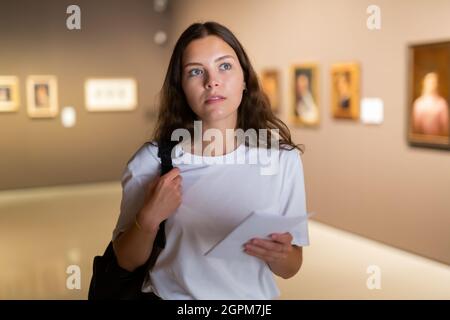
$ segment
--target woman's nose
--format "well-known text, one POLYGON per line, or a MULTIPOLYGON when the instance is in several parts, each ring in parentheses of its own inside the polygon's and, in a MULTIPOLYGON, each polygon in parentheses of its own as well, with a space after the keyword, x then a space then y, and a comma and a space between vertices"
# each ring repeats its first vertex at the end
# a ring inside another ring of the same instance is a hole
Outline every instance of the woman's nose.
POLYGON ((206 79, 205 86, 207 89, 211 89, 215 87, 218 87, 220 83, 219 82, 215 77, 212 77, 210 76, 206 79))

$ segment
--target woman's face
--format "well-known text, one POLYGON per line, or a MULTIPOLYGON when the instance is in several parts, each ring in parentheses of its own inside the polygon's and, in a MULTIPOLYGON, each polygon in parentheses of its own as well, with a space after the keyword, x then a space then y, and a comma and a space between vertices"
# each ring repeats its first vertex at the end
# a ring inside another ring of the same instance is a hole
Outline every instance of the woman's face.
POLYGON ((208 126, 217 126, 229 128, 235 128, 237 120, 237 111, 242 99, 243 91, 245 88, 243 71, 235 52, 227 43, 217 36, 208 36, 201 39, 197 39, 191 42, 186 48, 183 54, 182 61, 182 87, 188 103, 195 114, 208 126))
POLYGON ((300 95, 303 96, 309 91, 309 80, 307 76, 303 74, 302 74, 298 76, 297 81, 297 90, 300 95))

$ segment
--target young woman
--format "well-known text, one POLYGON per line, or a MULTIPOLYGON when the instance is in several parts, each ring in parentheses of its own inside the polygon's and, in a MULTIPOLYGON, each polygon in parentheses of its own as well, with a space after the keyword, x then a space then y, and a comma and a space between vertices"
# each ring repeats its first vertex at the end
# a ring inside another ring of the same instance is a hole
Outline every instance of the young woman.
POLYGON ((126 165, 122 181, 123 193, 120 216, 113 234, 114 249, 119 265, 128 270, 133 270, 145 263, 150 255, 160 223, 165 220, 166 243, 142 288, 142 292, 152 292, 163 299, 273 299, 280 295, 272 274, 288 279, 297 273, 302 263, 302 246, 309 245, 307 220, 288 233, 283 230, 263 239, 250 239, 239 248, 238 259, 223 259, 204 254, 221 240, 252 212, 283 216, 306 216, 306 208, 303 169, 298 146, 293 143, 287 126, 272 114, 268 99, 261 89, 256 75, 242 46, 229 29, 215 22, 194 23, 186 29, 177 41, 171 58, 161 94, 159 119, 151 143, 144 144, 126 165), (276 153, 276 169, 263 173, 263 163, 247 161, 263 149, 228 133, 255 131, 257 140, 273 152, 275 144, 280 147, 276 153), (193 141, 183 139, 174 149, 172 155, 174 168, 164 176, 159 176, 161 162, 158 156, 158 144, 173 139, 173 133, 180 129, 193 135, 193 141), (260 132, 271 129, 277 130, 274 135, 271 130, 265 135, 260 132), (215 139, 206 139, 212 132, 215 139))

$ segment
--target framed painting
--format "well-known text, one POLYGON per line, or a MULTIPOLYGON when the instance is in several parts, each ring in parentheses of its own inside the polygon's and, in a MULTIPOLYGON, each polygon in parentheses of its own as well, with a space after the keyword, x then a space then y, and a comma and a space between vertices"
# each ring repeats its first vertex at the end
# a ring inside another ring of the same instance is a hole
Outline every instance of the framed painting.
POLYGON ((292 101, 290 114, 293 124, 308 127, 315 127, 319 125, 320 121, 320 111, 319 90, 318 86, 319 80, 318 69, 318 65, 314 63, 309 63, 305 64, 296 64, 291 67, 291 83, 292 101))
POLYGON ((354 120, 359 119, 360 99, 360 68, 358 63, 342 63, 332 65, 331 72, 331 109, 333 117, 337 119, 349 119, 354 120))
POLYGON ((449 134, 450 123, 449 118, 450 92, 450 41, 433 43, 412 45, 409 46, 409 79, 408 100, 407 112, 408 116, 407 133, 409 144, 419 146, 443 149, 450 149, 449 134))
POLYGON ((50 118, 55 117, 58 113, 58 102, 57 79, 55 76, 47 75, 32 75, 27 77, 27 111, 29 116, 33 118, 50 118))
POLYGON ((85 85, 85 105, 87 110, 91 112, 122 111, 130 111, 135 109, 137 105, 137 84, 135 79, 131 78, 91 78, 86 80, 85 85))
POLYGON ((266 69, 261 72, 261 81, 263 90, 267 96, 268 96, 273 113, 278 114, 280 111, 280 75, 278 70, 274 69, 266 69))
POLYGON ((0 112, 14 112, 18 110, 19 104, 19 92, 18 85, 19 81, 17 77, 11 76, 0 76, 0 112))

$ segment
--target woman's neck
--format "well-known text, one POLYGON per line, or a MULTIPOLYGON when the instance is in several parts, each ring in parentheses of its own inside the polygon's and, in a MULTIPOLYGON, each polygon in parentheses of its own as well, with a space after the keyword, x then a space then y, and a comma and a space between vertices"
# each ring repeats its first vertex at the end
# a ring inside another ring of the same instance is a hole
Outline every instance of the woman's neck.
POLYGON ((227 135, 223 133, 217 137, 217 135, 213 135, 213 139, 209 139, 209 134, 207 140, 202 139, 193 142, 191 146, 191 153, 199 155, 208 156, 220 156, 231 152, 237 149, 238 145, 238 140, 233 131, 233 135, 227 135))

